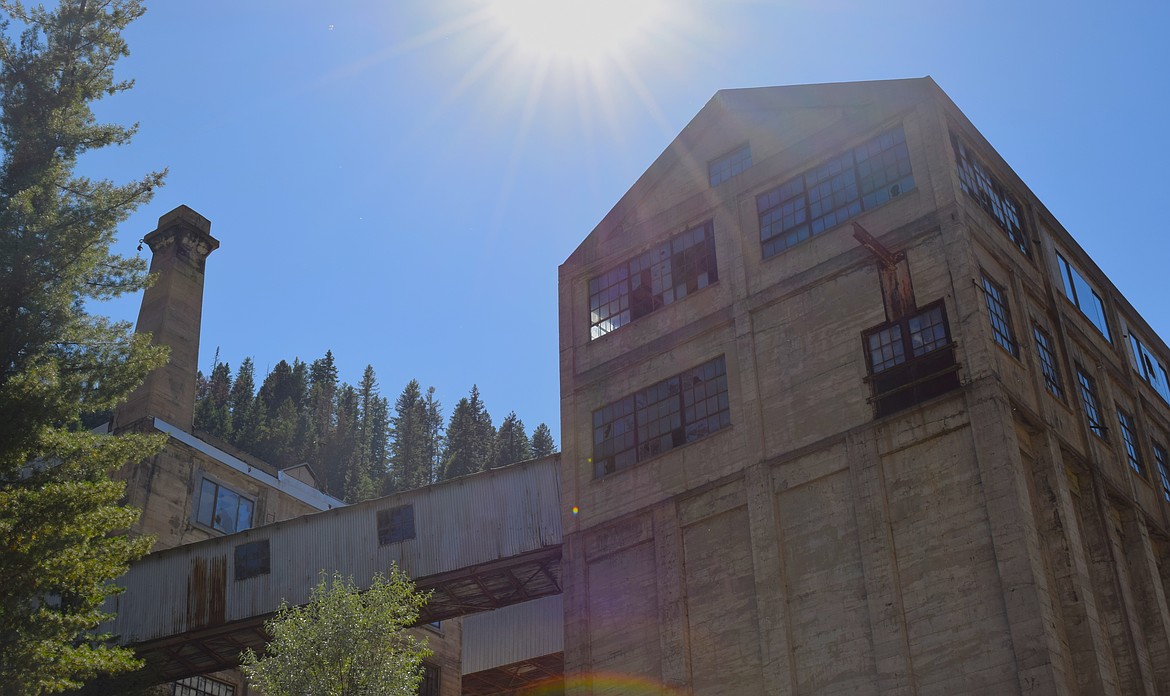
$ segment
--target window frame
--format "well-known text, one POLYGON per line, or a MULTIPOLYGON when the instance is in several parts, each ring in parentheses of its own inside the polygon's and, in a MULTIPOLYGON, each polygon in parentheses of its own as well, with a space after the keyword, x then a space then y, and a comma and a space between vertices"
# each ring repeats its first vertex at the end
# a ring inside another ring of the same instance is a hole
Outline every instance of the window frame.
POLYGON ((749 169, 753 165, 750 141, 746 141, 740 145, 709 161, 708 165, 709 185, 713 188, 731 179, 749 169), (719 168, 719 177, 717 182, 715 167, 719 168), (746 152, 746 157, 740 156, 746 152))
POLYGON ((780 255, 785 251, 863 214, 881 207, 917 188, 904 124, 899 123, 877 133, 831 157, 755 195, 762 258, 766 260, 780 255), (840 177, 851 172, 851 184, 840 177), (885 162, 885 166, 870 166, 875 160, 885 162), (904 160, 907 171, 902 174, 899 163, 904 160), (858 162, 858 154, 863 152, 866 159, 858 162), (896 172, 891 177, 889 170, 893 164, 896 172), (838 196, 843 193, 849 194, 845 199, 838 196), (780 231, 771 232, 777 224, 780 231), (813 194, 820 194, 814 201, 813 194))
POLYGON ((1077 364, 1075 368, 1081 405, 1090 431, 1103 441, 1108 442, 1107 427, 1104 423, 1103 418, 1101 402, 1098 391, 1095 378, 1084 369, 1082 365, 1077 364))
POLYGON ((1140 378, 1165 402, 1170 404, 1170 379, 1165 366, 1156 354, 1134 332, 1131 327, 1128 333, 1130 350, 1133 360, 1132 366, 1140 378))
POLYGON ((224 483, 216 477, 201 471, 199 484, 192 512, 192 520, 198 526, 224 535, 249 530, 255 527, 258 504, 256 497, 242 493, 235 488, 224 483), (220 492, 225 490, 237 497, 234 524, 233 528, 229 530, 216 524, 217 512, 219 506, 220 492), (202 519, 204 510, 203 500, 208 483, 214 487, 213 495, 210 505, 210 519, 206 521, 202 519), (239 527, 239 510, 241 501, 247 501, 250 506, 247 526, 239 527))
POLYGON ((955 356, 955 343, 949 329, 949 322, 945 301, 940 299, 917 309, 915 313, 870 328, 862 332, 861 337, 867 368, 866 382, 870 383, 871 395, 868 400, 873 403, 878 418, 897 413, 943 395, 961 387, 958 377, 959 364, 955 356), (939 322, 922 327, 916 332, 911 325, 914 321, 937 311, 939 322), (870 338, 890 331, 895 328, 899 329, 895 340, 874 345, 870 338), (920 333, 927 328, 931 329, 929 341, 923 341, 921 346, 915 346, 915 333, 920 333), (882 358, 880 366, 874 362, 879 353, 882 358), (937 335, 936 327, 942 328, 941 337, 937 335), (919 352, 920 348, 926 346, 930 349, 919 352))
POLYGON ((1051 336, 1038 322, 1033 321, 1033 338, 1036 348, 1046 389, 1049 393, 1063 402, 1066 398, 1062 377, 1056 352, 1055 343, 1051 336))
POLYGON ((995 176, 985 161, 952 129, 950 135, 961 190, 992 218, 1013 245, 1027 258, 1032 258, 1028 237, 1027 211, 1008 186, 995 176), (1013 221, 1018 228, 1013 230, 1013 221))
POLYGON ((418 696, 439 696, 441 693, 441 677, 442 669, 433 663, 425 660, 421 662, 420 677, 417 692, 418 696))
POLYGON ((172 682, 170 692, 176 696, 235 696, 236 690, 236 685, 204 675, 197 675, 172 682))
POLYGON ((1117 405, 1116 410, 1120 428, 1122 448, 1125 454, 1127 462, 1131 470, 1138 474, 1144 479, 1148 479, 1147 469, 1141 455, 1136 422, 1133 415, 1117 405))
POLYGON ((1061 251, 1056 250, 1057 264, 1061 280, 1062 293, 1068 301, 1076 307, 1082 316, 1086 318, 1109 343, 1113 343, 1108 317, 1109 313, 1104 301, 1094 284, 1089 281, 1076 265, 1072 264, 1061 251), (1096 303, 1096 307, 1099 311, 1100 325, 1086 309, 1082 302, 1077 286, 1076 279, 1080 281, 1090 292, 1096 303))
POLYGON ((1011 312, 1006 290, 981 269, 981 286, 984 295, 994 342, 1002 349, 1015 358, 1019 359, 1019 343, 1014 334, 1014 330, 1011 319, 1011 312))
POLYGON ((731 426, 730 387, 725 355, 722 354, 665 379, 655 382, 595 409, 591 415, 593 479, 597 480, 704 439, 731 426), (690 385, 683 385, 686 378, 693 380, 690 385), (711 372, 704 378, 697 373, 706 373, 711 372), (701 383, 701 394, 695 385, 701 383), (691 403, 686 403, 689 392, 691 403))
POLYGON ((1170 453, 1158 440, 1151 438, 1151 442, 1154 458, 1155 466, 1157 470, 1163 498, 1166 502, 1170 503, 1170 453))
POLYGON ((600 339, 666 307, 679 302, 718 283, 719 279, 717 246, 712 218, 708 218, 636 254, 590 278, 586 282, 590 342, 600 339), (669 264, 670 287, 653 292, 654 283, 661 283, 664 262, 669 264), (689 245, 676 247, 688 234, 695 238, 689 245), (673 281, 676 271, 680 273, 682 284, 673 281), (607 329, 615 317, 619 320, 617 325, 607 329), (643 288, 649 288, 649 295, 638 291, 643 288), (635 273, 638 278, 638 288, 634 287, 635 273), (681 284, 683 295, 677 296, 681 284), (680 268, 675 268, 676 258, 680 268))

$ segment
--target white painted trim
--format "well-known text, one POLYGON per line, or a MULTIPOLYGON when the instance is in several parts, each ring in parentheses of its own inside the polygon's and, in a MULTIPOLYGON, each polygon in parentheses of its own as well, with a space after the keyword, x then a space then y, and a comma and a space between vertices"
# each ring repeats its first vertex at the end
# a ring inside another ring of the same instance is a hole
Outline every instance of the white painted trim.
POLYGON ((267 486, 321 511, 346 506, 344 502, 330 496, 280 471, 275 477, 229 454, 158 418, 152 418, 153 426, 161 432, 235 470, 267 486))

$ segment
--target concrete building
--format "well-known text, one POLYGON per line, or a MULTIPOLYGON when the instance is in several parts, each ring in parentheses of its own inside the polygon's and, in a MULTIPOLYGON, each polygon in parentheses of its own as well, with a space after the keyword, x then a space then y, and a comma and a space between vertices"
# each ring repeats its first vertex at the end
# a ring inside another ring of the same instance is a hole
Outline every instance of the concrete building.
POLYGON ((1170 614, 1167 610, 1170 411, 1170 350, 931 78, 719 91, 560 268, 565 690, 572 694, 622 694, 642 683, 690 694, 1170 694, 1170 614))

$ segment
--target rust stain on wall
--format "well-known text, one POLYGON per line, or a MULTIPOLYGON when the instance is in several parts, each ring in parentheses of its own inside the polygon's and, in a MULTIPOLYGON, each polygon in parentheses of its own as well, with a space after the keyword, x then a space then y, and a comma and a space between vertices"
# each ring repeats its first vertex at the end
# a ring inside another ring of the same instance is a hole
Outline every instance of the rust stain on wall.
POLYGON ((224 624, 226 605, 226 581, 227 569, 226 556, 220 556, 209 559, 197 557, 192 559, 187 591, 187 622, 188 630, 204 628, 224 624))

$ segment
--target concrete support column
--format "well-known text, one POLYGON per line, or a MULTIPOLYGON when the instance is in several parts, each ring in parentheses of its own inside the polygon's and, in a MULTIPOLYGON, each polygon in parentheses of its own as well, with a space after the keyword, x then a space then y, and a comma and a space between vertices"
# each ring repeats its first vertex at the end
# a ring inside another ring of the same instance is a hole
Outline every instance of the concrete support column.
POLYGON ((1170 613, 1146 522, 1136 509, 1130 508, 1122 514, 1125 551, 1138 605, 1146 610, 1139 615, 1149 659, 1152 679, 1158 693, 1170 693, 1170 613))
POLYGON ((656 506, 653 511, 654 552, 657 569, 658 627, 661 645, 661 669, 662 683, 681 695, 690 693, 691 672, 689 636, 686 603, 682 534, 674 501, 668 501, 656 506))
POLYGON ((760 647, 763 679, 767 693, 782 696, 794 693, 786 598, 787 593, 783 580, 784 576, 780 561, 784 552, 778 550, 782 542, 778 533, 775 508, 775 495, 770 466, 758 464, 746 469, 744 481, 752 547, 756 602, 759 614, 760 647))

